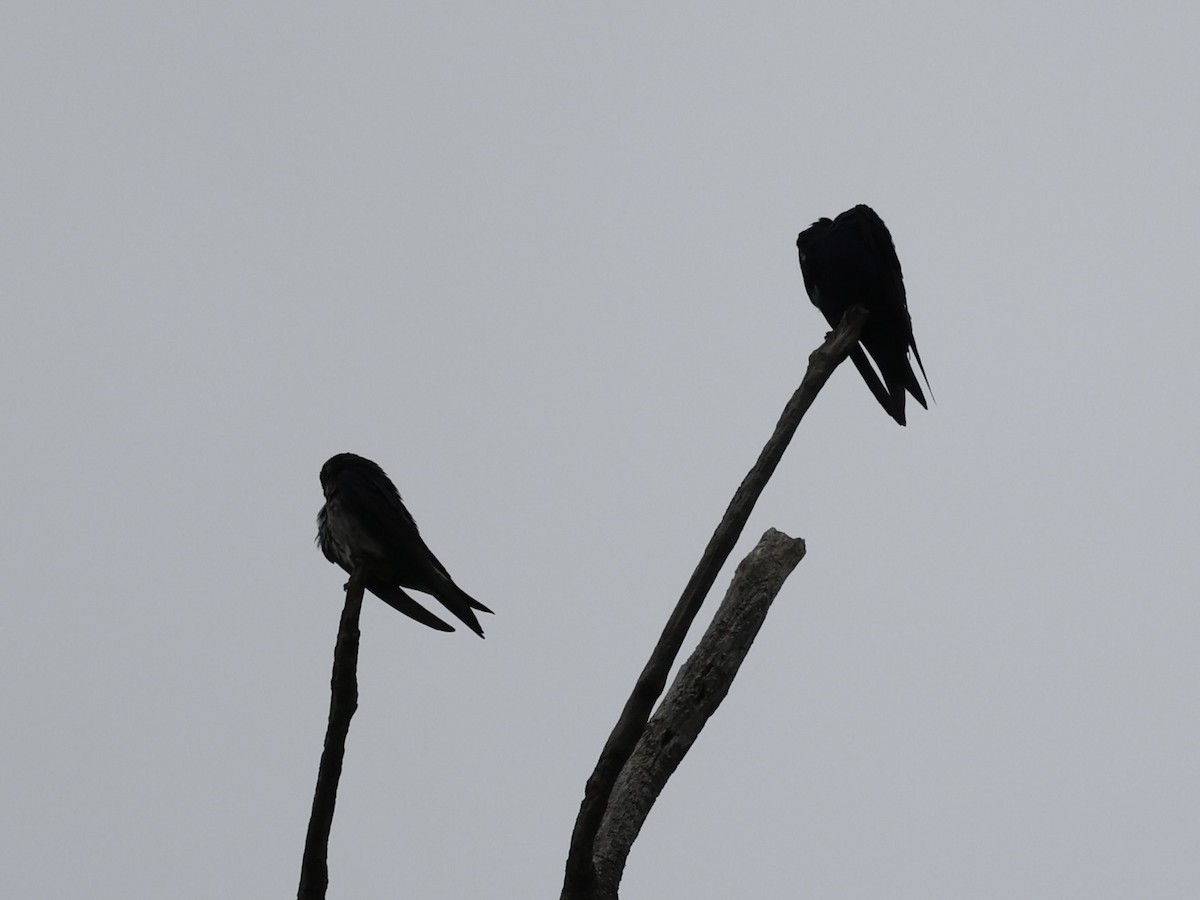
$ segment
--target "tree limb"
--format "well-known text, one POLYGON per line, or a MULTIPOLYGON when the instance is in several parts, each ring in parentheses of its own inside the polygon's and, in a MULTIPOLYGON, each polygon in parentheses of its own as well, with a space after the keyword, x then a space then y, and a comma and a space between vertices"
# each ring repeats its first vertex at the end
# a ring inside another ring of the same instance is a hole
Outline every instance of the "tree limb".
POLYGON ((585 794, 573 830, 560 900, 593 900, 597 873, 593 857, 596 836, 604 817, 615 782, 641 736, 689 628, 718 573, 731 552, 760 495, 802 419, 821 388, 857 343, 868 312, 863 307, 853 306, 821 346, 810 355, 807 372, 783 412, 774 431, 751 470, 740 485, 676 605, 612 732, 586 785, 585 794))
POLYGON ((805 554, 804 541, 769 528, 751 553, 738 566, 725 597, 695 650, 683 665, 643 733, 615 785, 595 845, 594 855, 597 873, 596 898, 615 900, 628 854, 659 794, 727 693, 784 582, 805 554))
POLYGON ((324 900, 328 885, 328 843, 350 721, 357 707, 358 692, 356 671, 360 636, 359 621, 364 591, 361 574, 356 571, 347 583, 345 603, 340 619, 331 679, 331 703, 324 748, 321 757, 303 857, 298 900, 324 900))

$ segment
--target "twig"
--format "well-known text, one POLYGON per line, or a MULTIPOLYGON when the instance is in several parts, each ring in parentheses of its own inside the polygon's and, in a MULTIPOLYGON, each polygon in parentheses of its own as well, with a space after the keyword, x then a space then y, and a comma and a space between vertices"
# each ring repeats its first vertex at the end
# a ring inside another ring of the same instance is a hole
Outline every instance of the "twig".
POLYGON ((614 784, 640 738, 688 630, 717 575, 732 550, 758 498, 775 469, 802 418, 836 367, 845 359, 857 342, 868 313, 859 305, 848 310, 840 324, 810 356, 808 369, 801 383, 785 407, 774 432, 736 492, 675 607, 614 728, 585 787, 585 794, 572 834, 560 900, 594 900, 597 873, 593 857, 596 836, 604 816, 614 784))
POLYGON ((618 778, 596 840, 597 897, 615 899, 629 851, 659 794, 727 693, 784 582, 805 554, 805 542, 769 528, 749 555, 742 560, 713 619, 688 660, 684 662, 618 778))
POLYGON ((335 650, 331 681, 331 704, 324 747, 321 758, 304 852, 297 900, 324 900, 328 884, 328 843, 350 721, 357 707, 358 692, 356 671, 360 636, 359 621, 364 589, 360 574, 355 572, 347 583, 345 603, 341 616, 335 650))

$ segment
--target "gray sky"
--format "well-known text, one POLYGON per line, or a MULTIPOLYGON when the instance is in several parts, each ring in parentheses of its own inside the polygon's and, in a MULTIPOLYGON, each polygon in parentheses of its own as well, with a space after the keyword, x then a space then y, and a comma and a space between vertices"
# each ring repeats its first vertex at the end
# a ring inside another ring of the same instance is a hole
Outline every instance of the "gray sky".
POLYGON ((0 144, 4 514, 0 782, 0 886, 7 897, 263 898, 293 896, 327 710, 329 669, 344 577, 312 546, 322 461, 345 449, 374 458, 393 476, 431 545, 464 588, 495 609, 486 640, 428 632, 369 597, 363 611, 360 708, 352 727, 331 847, 332 898, 554 897, 586 776, 679 590, 827 327, 804 295, 793 239, 812 220, 866 201, 889 223, 904 267, 914 326, 938 404, 898 429, 847 366, 820 397, 752 518, 737 558, 771 525, 809 542, 730 696, 658 803, 629 861, 623 898, 1191 898, 1200 894, 1200 631, 1196 456, 1200 112, 1195 11, 1186 3, 632 4, 134 4, 8 4, 0 19, 5 139, 0 144))

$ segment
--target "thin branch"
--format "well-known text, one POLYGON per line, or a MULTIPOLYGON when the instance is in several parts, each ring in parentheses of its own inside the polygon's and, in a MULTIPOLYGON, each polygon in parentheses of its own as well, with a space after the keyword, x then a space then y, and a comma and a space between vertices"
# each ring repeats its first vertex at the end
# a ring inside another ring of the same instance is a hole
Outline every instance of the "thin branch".
POLYGON ((605 813, 614 784, 642 734, 650 714, 665 685, 667 677, 690 626, 719 571, 730 554, 757 501, 803 417, 823 385, 856 345, 868 312, 857 305, 846 313, 841 323, 810 356, 808 369, 799 387, 788 402, 775 429, 756 462, 736 492, 675 607, 612 732, 585 787, 585 795, 573 830, 560 900, 592 900, 597 875, 593 858, 595 839, 605 813))
POLYGON ((601 828, 597 835, 594 854, 597 871, 596 897, 615 900, 628 854, 658 796, 724 698, 785 581, 805 554, 805 542, 769 528, 751 553, 739 564, 719 609, 691 656, 681 667, 616 782, 601 828))
POLYGON ((359 621, 364 589, 360 573, 355 572, 347 583, 345 603, 341 616, 335 648, 331 682, 331 704, 324 747, 321 758, 304 852, 297 900, 324 900, 328 884, 328 843, 350 721, 357 707, 358 692, 356 671, 360 636, 359 621))

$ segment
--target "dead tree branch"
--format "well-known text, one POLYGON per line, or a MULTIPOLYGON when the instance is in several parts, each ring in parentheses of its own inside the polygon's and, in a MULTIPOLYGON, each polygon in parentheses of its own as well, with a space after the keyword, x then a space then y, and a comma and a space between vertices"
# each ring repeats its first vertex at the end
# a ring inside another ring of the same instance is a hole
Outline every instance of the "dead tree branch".
POLYGON ((595 843, 615 783, 641 736, 692 621, 745 526, 755 504, 807 410, 830 375, 856 345, 868 312, 858 305, 848 311, 839 325, 810 356, 807 372, 783 412, 770 439, 739 488, 709 542, 632 691, 586 785, 585 795, 573 830, 560 900, 594 900, 596 893, 595 843))
POLYGON ((596 840, 594 855, 597 872, 596 897, 615 899, 630 849, 655 801, 708 720, 722 702, 784 582, 805 554, 805 542, 769 528, 751 553, 739 565, 716 615, 690 657, 682 666, 618 778, 596 840))
POLYGON ((360 574, 355 572, 347 583, 345 603, 340 619, 331 679, 331 703, 324 748, 321 757, 303 857, 297 900, 324 900, 328 885, 328 844, 349 726, 358 703, 357 666, 360 633, 359 621, 364 589, 360 574))

